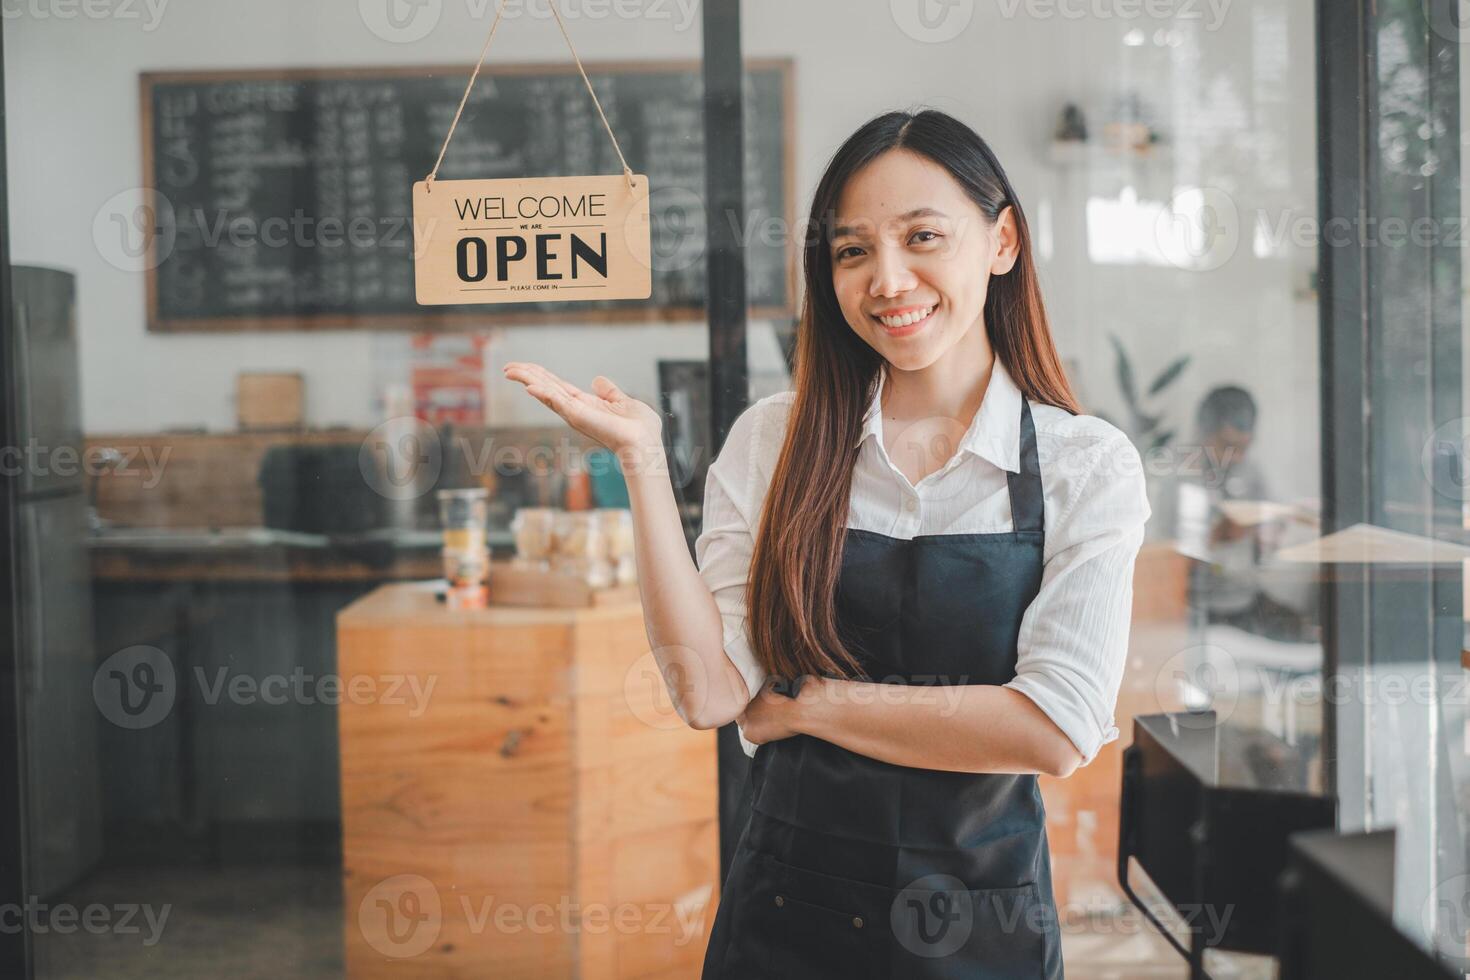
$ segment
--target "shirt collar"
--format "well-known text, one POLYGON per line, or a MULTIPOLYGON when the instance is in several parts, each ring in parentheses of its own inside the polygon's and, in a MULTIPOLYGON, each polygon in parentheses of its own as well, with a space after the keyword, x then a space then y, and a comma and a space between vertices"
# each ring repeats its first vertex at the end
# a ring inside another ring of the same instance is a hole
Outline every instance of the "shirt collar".
MULTIPOLYGON (((959 445, 959 451, 976 455, 1009 472, 1020 472, 1019 447, 1022 394, 997 356, 993 363, 991 377, 981 404, 959 445)), ((864 417, 862 430, 857 441, 859 446, 872 434, 882 443, 881 397, 886 374, 886 362, 880 364, 874 394, 864 417)))

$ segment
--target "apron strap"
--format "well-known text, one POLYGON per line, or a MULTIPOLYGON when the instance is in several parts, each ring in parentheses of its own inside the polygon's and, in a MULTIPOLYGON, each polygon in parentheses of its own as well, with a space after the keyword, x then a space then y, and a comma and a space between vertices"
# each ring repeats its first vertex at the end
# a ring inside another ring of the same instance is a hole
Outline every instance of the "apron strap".
POLYGON ((1043 491, 1036 442, 1036 435, 1028 401, 1023 394, 1020 427, 1020 473, 1006 472, 1013 519, 1014 531, 1044 531, 1043 491))

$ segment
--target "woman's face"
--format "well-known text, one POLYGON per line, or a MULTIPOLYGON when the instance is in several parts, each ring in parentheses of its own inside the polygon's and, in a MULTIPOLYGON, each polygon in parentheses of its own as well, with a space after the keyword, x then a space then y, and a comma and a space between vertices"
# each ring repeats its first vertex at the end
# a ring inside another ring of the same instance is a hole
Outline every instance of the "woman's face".
POLYGON ((883 153, 850 177, 838 199, 831 247, 833 288, 848 325, 897 370, 919 370, 934 363, 973 329, 984 343, 983 311, 990 275, 1007 273, 1017 260, 1018 244, 1013 211, 1007 207, 993 226, 944 167, 913 151, 898 149, 883 153))

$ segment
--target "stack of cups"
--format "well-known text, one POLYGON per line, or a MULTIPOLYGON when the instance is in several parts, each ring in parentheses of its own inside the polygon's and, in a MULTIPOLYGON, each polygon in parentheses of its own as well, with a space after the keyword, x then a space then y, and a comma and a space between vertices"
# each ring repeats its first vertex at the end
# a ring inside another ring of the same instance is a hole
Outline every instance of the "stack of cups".
POLYGON ((437 492, 444 542, 442 553, 445 578, 447 582, 446 603, 450 609, 484 608, 487 604, 490 558, 486 538, 488 515, 488 490, 482 487, 465 489, 441 490, 437 492))

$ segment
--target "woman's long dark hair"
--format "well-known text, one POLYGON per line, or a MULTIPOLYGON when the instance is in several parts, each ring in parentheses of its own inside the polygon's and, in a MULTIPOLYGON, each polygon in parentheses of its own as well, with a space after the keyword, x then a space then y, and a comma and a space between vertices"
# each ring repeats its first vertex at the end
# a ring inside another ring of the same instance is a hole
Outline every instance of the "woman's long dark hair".
POLYGON ((971 128, 941 111, 926 110, 916 113, 890 112, 871 119, 846 140, 830 161, 814 194, 804 250, 805 295, 798 332, 794 372, 795 396, 786 433, 764 505, 748 583, 749 628, 756 658, 768 673, 789 679, 805 674, 862 676, 859 665, 838 634, 835 603, 852 479, 864 414, 874 395, 882 357, 849 327, 837 300, 832 281, 831 230, 840 193, 853 174, 884 152, 902 147, 944 166, 992 224, 1007 206, 1013 209, 1019 240, 1019 257, 1010 272, 991 278, 984 307, 984 321, 992 350, 1028 399, 1080 413, 1053 343, 1033 260, 1029 228, 1013 188, 991 149, 971 128))

